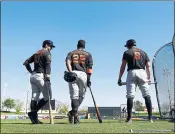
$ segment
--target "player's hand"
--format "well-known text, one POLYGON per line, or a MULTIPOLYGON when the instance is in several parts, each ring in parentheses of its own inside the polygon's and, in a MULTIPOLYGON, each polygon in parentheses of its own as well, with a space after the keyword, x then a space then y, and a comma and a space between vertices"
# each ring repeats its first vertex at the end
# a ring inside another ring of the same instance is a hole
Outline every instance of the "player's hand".
POLYGON ((45 77, 45 81, 50 81, 50 75, 46 74, 45 77))
POLYGON ((118 80, 118 85, 121 86, 122 86, 122 82, 120 78, 118 80))
POLYGON ((87 86, 90 87, 91 85, 91 81, 89 79, 87 82, 87 86))

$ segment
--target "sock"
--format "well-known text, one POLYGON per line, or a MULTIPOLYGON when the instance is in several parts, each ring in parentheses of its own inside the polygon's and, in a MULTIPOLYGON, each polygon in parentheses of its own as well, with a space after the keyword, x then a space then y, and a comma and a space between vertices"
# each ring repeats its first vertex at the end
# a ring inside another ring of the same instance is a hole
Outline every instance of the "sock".
POLYGON ((150 97, 151 96, 146 96, 145 98, 144 96, 146 107, 147 107, 148 115, 148 119, 151 120, 152 118, 152 103, 150 97))
POLYGON ((131 119, 132 110, 133 104, 133 98, 128 98, 127 101, 127 109, 128 117, 127 118, 128 120, 131 119))
POLYGON ((78 101, 79 105, 80 106, 84 98, 83 97, 79 97, 78 101))
POLYGON ((71 100, 72 114, 75 115, 78 111, 78 105, 79 107, 78 99, 73 99, 71 100))
POLYGON ((30 107, 32 112, 35 111, 36 111, 37 105, 37 101, 31 100, 30 107))
POLYGON ((38 102, 37 107, 36 111, 37 109, 37 113, 48 101, 49 100, 45 101, 43 98, 38 102))

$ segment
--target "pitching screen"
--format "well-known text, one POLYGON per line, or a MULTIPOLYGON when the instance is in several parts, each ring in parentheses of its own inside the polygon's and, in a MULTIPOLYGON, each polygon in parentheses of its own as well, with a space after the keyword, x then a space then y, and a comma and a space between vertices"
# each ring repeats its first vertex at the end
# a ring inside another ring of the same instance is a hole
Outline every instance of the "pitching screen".
POLYGON ((169 43, 160 48, 157 52, 154 57, 153 64, 153 71, 156 82, 157 80, 157 85, 156 89, 158 94, 157 94, 159 106, 161 113, 160 113, 162 117, 170 117, 170 113, 169 115, 171 109, 174 108, 174 53, 172 43, 169 43))

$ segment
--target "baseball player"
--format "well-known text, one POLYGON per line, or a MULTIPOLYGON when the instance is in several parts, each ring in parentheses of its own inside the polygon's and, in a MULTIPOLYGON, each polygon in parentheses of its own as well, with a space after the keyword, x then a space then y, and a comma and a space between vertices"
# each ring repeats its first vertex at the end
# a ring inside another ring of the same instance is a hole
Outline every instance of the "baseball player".
POLYGON ((128 71, 126 83, 127 95, 126 94, 127 100, 127 110, 128 116, 126 120, 126 122, 130 123, 132 122, 131 117, 132 110, 133 104, 133 100, 135 96, 136 89, 137 85, 141 91, 142 95, 145 100, 146 108, 147 106, 148 115, 148 119, 150 122, 154 122, 152 120, 152 105, 150 96, 149 91, 149 86, 148 82, 150 82, 150 61, 148 56, 147 53, 142 50, 138 48, 136 48, 136 41, 132 39, 131 39, 127 41, 125 47, 127 47, 128 50, 124 52, 123 56, 122 63, 120 70, 118 81, 118 85, 120 86, 122 85, 121 80, 123 74, 123 72, 124 74, 126 63, 128 67, 127 71, 128 71), (146 66, 146 71, 145 69, 146 66))
POLYGON ((31 112, 28 113, 28 115, 33 125, 34 124, 41 124, 43 123, 38 120, 38 115, 37 113, 48 101, 49 96, 48 96, 50 93, 50 99, 52 95, 51 92, 51 85, 50 81, 51 67, 51 55, 50 51, 56 46, 54 46, 52 41, 50 40, 45 40, 42 46, 44 48, 40 50, 35 53, 23 63, 28 71, 31 75, 30 77, 30 81, 32 89, 32 95, 30 107, 31 107, 31 112), (32 70, 30 64, 33 63, 34 63, 34 70, 32 70), (39 98, 41 92, 43 95, 43 97, 40 101, 39 98), (49 90, 49 94, 48 92, 49 90))
POLYGON ((66 65, 69 72, 69 73, 73 73, 76 74, 77 79, 75 81, 69 82, 69 89, 71 101, 71 104, 72 110, 68 112, 69 122, 72 123, 76 124, 79 122, 78 117, 78 108, 81 104, 85 96, 86 88, 91 86, 91 80, 90 80, 92 72, 93 61, 92 57, 90 53, 84 50, 85 48, 85 41, 83 40, 79 40, 77 46, 77 50, 75 50, 71 52, 69 52, 66 58, 66 65))

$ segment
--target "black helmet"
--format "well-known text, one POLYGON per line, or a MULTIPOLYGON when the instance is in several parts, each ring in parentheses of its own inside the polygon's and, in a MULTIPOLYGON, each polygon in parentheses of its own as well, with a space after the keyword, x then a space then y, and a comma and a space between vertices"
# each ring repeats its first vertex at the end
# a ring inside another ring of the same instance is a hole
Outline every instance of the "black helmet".
POLYGON ((85 43, 87 43, 83 40, 79 40, 77 46, 77 48, 85 48, 85 43))
POLYGON ((131 39, 127 41, 125 47, 137 46, 136 45, 136 41, 133 39, 131 39))
POLYGON ((45 48, 46 44, 50 46, 51 48, 55 48, 55 46, 54 46, 52 41, 50 40, 47 40, 43 41, 42 47, 45 48))

